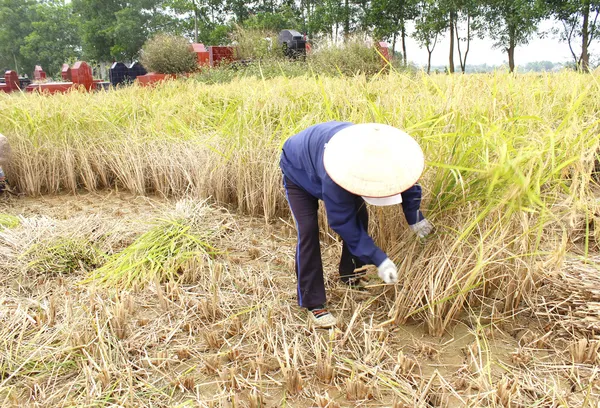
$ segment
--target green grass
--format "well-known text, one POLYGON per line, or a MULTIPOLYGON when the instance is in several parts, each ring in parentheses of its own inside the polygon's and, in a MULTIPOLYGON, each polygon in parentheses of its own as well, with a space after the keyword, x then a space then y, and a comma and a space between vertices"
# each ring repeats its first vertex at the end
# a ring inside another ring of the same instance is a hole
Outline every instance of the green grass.
POLYGON ((44 275, 69 274, 80 271, 89 271, 94 269, 103 264, 106 259, 106 254, 101 251, 95 244, 83 238, 63 237, 59 236, 52 240, 47 240, 34 244, 25 252, 21 255, 23 259, 28 260, 27 265, 27 270, 44 275))
POLYGON ((3 228, 14 228, 20 225, 20 221, 18 217, 8 214, 4 214, 0 213, 0 227, 3 228))
POLYGON ((209 262, 219 252, 212 245, 211 240, 215 233, 214 230, 202 228, 192 214, 192 217, 174 217, 156 221, 156 225, 140 236, 130 245, 122 251, 111 256, 104 265, 92 272, 86 282, 94 281, 105 286, 129 289, 133 287, 140 288, 151 282, 177 281, 189 267, 197 267, 204 262, 209 262), (189 264, 193 261, 193 266, 189 264))

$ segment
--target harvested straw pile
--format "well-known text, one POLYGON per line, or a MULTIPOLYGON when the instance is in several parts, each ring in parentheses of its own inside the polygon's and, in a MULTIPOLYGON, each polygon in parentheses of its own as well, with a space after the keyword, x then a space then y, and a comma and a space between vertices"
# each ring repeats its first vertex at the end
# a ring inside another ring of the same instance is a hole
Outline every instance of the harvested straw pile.
MULTIPOLYGON (((103 266, 92 272, 91 280, 113 287, 129 289, 134 286, 143 286, 150 282, 160 282, 176 280, 177 276, 186 274, 190 268, 202 269, 204 263, 210 263, 218 251, 212 246, 220 230, 219 221, 224 222, 225 216, 215 217, 216 212, 204 203, 195 203, 189 200, 183 200, 177 204, 175 212, 168 218, 159 220, 151 229, 139 237, 129 246, 122 251, 109 258, 103 266)), ((197 273, 202 271, 193 271, 197 273)))
POLYGON ((563 268, 557 273, 547 277, 545 284, 540 290, 537 308, 543 314, 563 328, 566 333, 576 333, 594 337, 600 340, 600 268, 600 256, 596 255, 584 261, 580 259, 571 259, 566 261, 563 268))

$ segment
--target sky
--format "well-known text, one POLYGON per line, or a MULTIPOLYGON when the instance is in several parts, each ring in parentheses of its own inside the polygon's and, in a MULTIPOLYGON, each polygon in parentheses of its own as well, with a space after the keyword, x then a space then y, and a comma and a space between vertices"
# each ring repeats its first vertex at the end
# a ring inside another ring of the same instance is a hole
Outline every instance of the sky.
MULTIPOLYGON (((515 62, 517 66, 537 61, 568 62, 573 61, 567 42, 561 42, 552 33, 542 39, 534 37, 527 46, 518 46, 515 51, 515 62)), ((471 41, 470 49, 467 60, 467 65, 477 65, 486 63, 490 65, 500 65, 508 61, 507 53, 500 49, 493 49, 493 41, 488 38, 480 39, 476 38, 471 41)), ((444 66, 448 65, 449 43, 449 38, 439 39, 432 56, 432 66, 444 66)), ((409 38, 407 42, 407 52, 408 60, 420 65, 426 65, 428 54, 425 48, 421 49, 415 40, 409 38)), ((559 27, 556 22, 548 20, 540 24, 540 31, 547 31, 554 27, 559 27)), ((598 53, 600 47, 592 42, 591 54, 598 53)), ((459 67, 459 59, 455 48, 455 66, 459 67)), ((576 54, 581 53, 578 45, 575 49, 576 54)), ((401 46, 397 44, 396 49, 400 50, 401 46)))

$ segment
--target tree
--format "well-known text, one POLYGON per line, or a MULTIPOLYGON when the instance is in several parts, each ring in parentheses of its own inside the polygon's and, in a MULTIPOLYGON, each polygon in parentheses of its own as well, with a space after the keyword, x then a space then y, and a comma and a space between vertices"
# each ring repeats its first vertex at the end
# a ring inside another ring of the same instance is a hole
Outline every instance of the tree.
POLYGON ((171 8, 175 14, 179 15, 179 31, 191 36, 196 43, 199 42, 210 44, 220 44, 231 30, 231 28, 225 25, 225 20, 223 17, 225 13, 226 2, 218 0, 168 0, 164 3, 171 8))
POLYGON ((461 0, 458 4, 456 17, 454 20, 454 30, 461 71, 465 74, 467 57, 470 49, 470 41, 476 36, 483 37, 482 22, 482 9, 480 1, 476 0, 461 0), (464 36, 461 36, 459 26, 460 22, 466 28, 466 32, 464 36), (465 43, 466 47, 463 52, 461 49, 461 43, 465 43))
POLYGON ((560 36, 561 40, 567 42, 577 68, 585 72, 589 72, 590 68, 589 51, 590 46, 598 34, 598 18, 600 14, 600 1, 582 0, 549 0, 548 2, 554 16, 562 23, 563 29, 560 36), (581 46, 581 51, 578 56, 574 49, 574 44, 578 38, 581 46))
POLYGON ((77 21, 72 16, 72 6, 64 0, 50 0, 36 5, 35 19, 32 23, 33 31, 24 38, 24 43, 21 47, 21 53, 26 59, 42 66, 49 74, 57 74, 60 70, 62 64, 79 58, 81 54, 80 40, 77 21))
POLYGON ((111 50, 114 45, 113 29, 116 23, 116 13, 123 8, 122 0, 72 0, 74 12, 79 16, 80 22, 80 33, 82 40, 82 50, 86 59, 90 59, 96 61, 108 61, 112 60, 111 50))
POLYGON ((73 9, 80 19, 80 31, 82 39, 83 53, 85 58, 97 61, 109 61, 122 58, 131 59, 135 58, 142 45, 152 33, 169 26, 169 22, 173 20, 162 12, 164 0, 135 0, 131 1, 117 0, 72 0, 73 9))
POLYGON ((296 14, 289 6, 284 6, 278 11, 260 11, 248 18, 244 23, 245 28, 279 32, 279 30, 299 27, 300 23, 296 14))
POLYGON ((495 42, 495 47, 500 48, 507 52, 510 72, 513 72, 515 67, 514 54, 515 48, 520 45, 524 45, 528 43, 532 36, 537 31, 537 27, 542 18, 546 16, 547 7, 541 1, 535 0, 484 0, 485 10, 485 20, 488 25, 488 31, 490 36, 495 42))
POLYGON ((479 37, 483 37, 482 22, 483 18, 482 13, 482 0, 443 0, 438 3, 437 11, 438 15, 437 19, 445 19, 445 24, 448 30, 450 42, 449 55, 449 64, 448 69, 451 73, 455 72, 454 57, 455 44, 458 52, 461 71, 464 73, 466 69, 466 63, 470 47, 470 42, 475 36, 479 37), (465 33, 461 36, 461 28, 465 29, 465 33), (464 44, 465 48, 461 48, 461 44, 464 44))
POLYGON ((428 52, 427 74, 429 74, 431 69, 431 60, 432 54, 437 44, 438 38, 443 35, 446 28, 446 23, 445 16, 439 10, 438 2, 433 0, 423 0, 418 2, 418 15, 415 20, 415 32, 413 33, 413 37, 421 46, 425 46, 428 52))
POLYGON ((309 0, 303 0, 301 3, 300 13, 303 21, 303 30, 309 37, 316 36, 320 34, 324 34, 332 36, 334 40, 338 40, 340 31, 344 24, 345 15, 340 0, 325 0, 316 5, 309 0))
POLYGON ((0 0, 0 69, 26 70, 26 72, 32 72, 34 67, 32 61, 24 57, 21 53, 21 48, 25 43, 25 39, 33 30, 32 22, 36 20, 36 1, 32 0, 0 0))
POLYGON ((131 2, 125 7, 115 13, 116 20, 113 27, 109 31, 113 39, 113 45, 111 46, 110 53, 113 58, 120 59, 133 60, 137 58, 142 47, 149 37, 158 32, 165 31, 169 32, 174 30, 174 23, 175 19, 161 12, 162 1, 158 0, 138 0, 131 2))
POLYGON ((401 39, 403 64, 407 65, 406 39, 407 33, 406 29, 407 23, 417 17, 418 10, 417 5, 417 1, 413 0, 371 0, 370 20, 374 28, 374 37, 392 41, 392 49, 395 49, 398 33, 401 39))
POLYGON ((448 70, 451 74, 455 72, 454 56, 455 42, 457 35, 456 31, 458 18, 461 5, 461 0, 441 0, 438 4, 437 13, 439 13, 438 18, 443 20, 448 31, 449 43, 449 55, 448 70))
POLYGON ((229 0, 225 2, 227 11, 233 14, 235 20, 238 24, 242 23, 250 16, 253 11, 254 3, 246 0, 229 0))

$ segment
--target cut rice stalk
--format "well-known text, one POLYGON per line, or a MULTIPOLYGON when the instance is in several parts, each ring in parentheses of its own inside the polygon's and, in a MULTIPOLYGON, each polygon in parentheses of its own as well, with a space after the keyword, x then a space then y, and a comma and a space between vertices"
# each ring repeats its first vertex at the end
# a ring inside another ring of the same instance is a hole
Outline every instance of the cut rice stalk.
POLYGON ((112 255, 103 267, 95 269, 85 283, 93 281, 106 286, 123 289, 134 287, 142 287, 151 282, 156 281, 163 282, 177 279, 179 274, 185 269, 189 261, 196 258, 203 258, 208 263, 218 252, 209 242, 215 231, 208 229, 199 229, 193 218, 180 217, 176 218, 159 220, 158 224, 135 240, 132 244, 119 253, 112 255))

